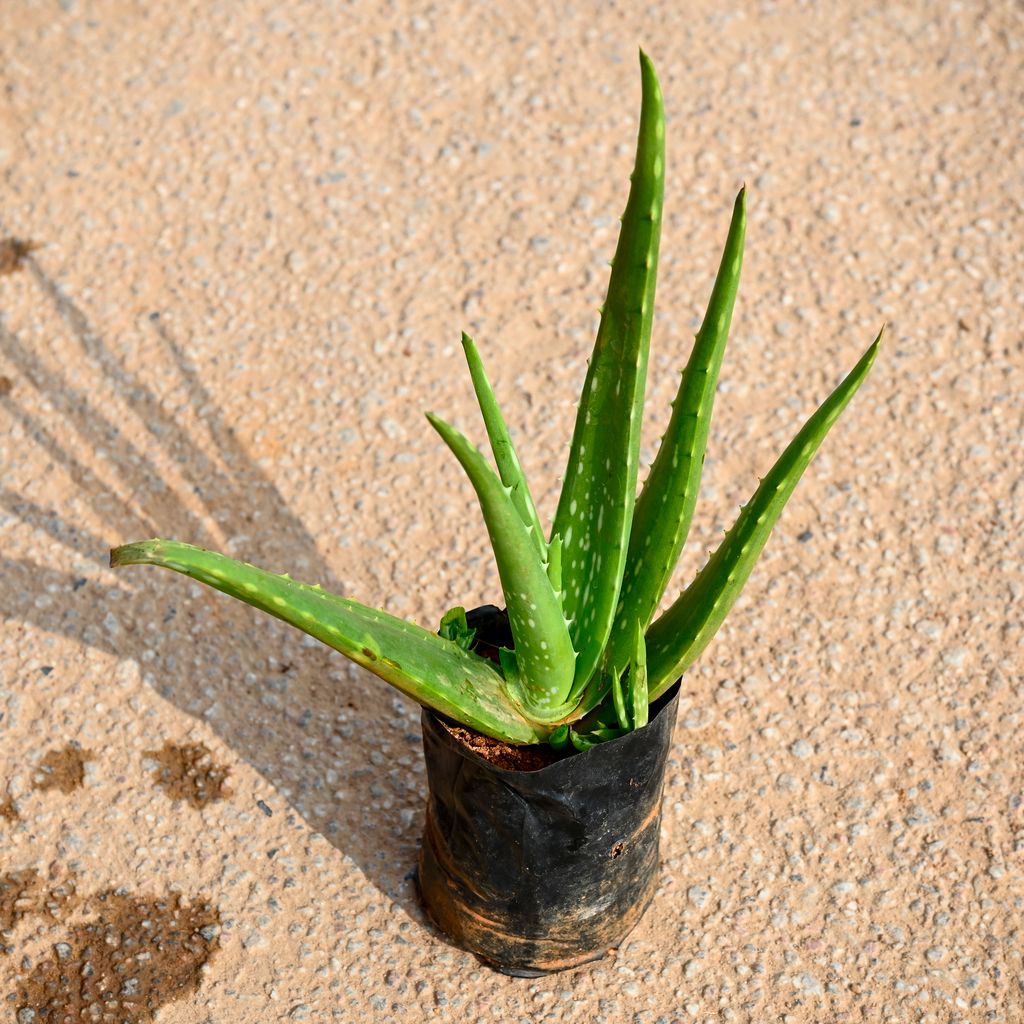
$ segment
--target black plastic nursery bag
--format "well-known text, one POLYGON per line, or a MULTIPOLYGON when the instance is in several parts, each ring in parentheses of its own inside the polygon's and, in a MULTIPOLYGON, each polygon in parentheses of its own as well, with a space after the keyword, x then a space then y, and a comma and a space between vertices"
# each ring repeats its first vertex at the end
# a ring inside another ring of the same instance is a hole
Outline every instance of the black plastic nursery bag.
POLYGON ((423 709, 422 725, 429 791, 419 875, 420 894, 431 918, 454 942, 507 973, 531 976, 569 968, 600 957, 619 944, 639 920, 651 900, 657 879, 663 780, 677 710, 678 683, 652 707, 648 726, 535 771, 510 771, 495 767, 452 735, 433 711, 423 709))

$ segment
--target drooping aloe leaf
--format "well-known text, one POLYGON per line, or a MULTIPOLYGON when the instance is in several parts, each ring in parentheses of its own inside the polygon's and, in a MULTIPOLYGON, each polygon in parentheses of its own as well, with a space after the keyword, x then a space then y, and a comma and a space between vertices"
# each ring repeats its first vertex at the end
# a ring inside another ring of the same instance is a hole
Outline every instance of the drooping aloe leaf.
POLYGON ((698 496, 716 386, 727 341, 740 275, 745 229, 745 190, 741 190, 735 201, 730 228, 708 307, 674 399, 670 421, 635 508, 621 590, 605 664, 625 664, 633 646, 635 621, 645 628, 650 623, 675 567, 687 536, 698 496))
POLYGON ((532 718, 543 719, 566 701, 573 681, 575 655, 560 602, 549 581, 546 565, 511 499, 510 488, 502 484, 482 455, 462 434, 433 414, 427 414, 429 420, 464 468, 477 494, 494 553, 515 645, 515 654, 526 703, 525 709, 532 718))
POLYGON ((545 541, 538 515, 505 421, 485 372, 481 358, 473 340, 463 332, 462 343, 500 479, 505 486, 511 489, 512 502, 524 523, 528 527, 542 557, 547 557, 545 541))
POLYGON ((552 533, 562 536, 563 605, 578 655, 573 693, 581 692, 594 672, 609 637, 619 591, 635 499, 643 402, 655 292, 655 283, 662 216, 664 173, 664 120, 660 88, 650 60, 641 51, 642 103, 635 164, 601 319, 580 402, 566 472, 552 533))
POLYGON ((415 624, 353 601, 263 570, 204 549, 174 541, 157 539, 118 547, 111 552, 111 565, 152 564, 177 571, 288 622, 348 657, 419 702, 491 736, 516 744, 541 743, 546 737, 546 730, 525 720, 505 700, 501 677, 490 662, 415 624))
POLYGON ((875 359, 882 337, 882 331, 854 368, 808 420, 771 469, 707 563, 671 607, 647 631, 647 647, 650 699, 655 700, 697 658, 711 640, 741 591, 782 510, 800 478, 826 435, 865 378, 875 359))

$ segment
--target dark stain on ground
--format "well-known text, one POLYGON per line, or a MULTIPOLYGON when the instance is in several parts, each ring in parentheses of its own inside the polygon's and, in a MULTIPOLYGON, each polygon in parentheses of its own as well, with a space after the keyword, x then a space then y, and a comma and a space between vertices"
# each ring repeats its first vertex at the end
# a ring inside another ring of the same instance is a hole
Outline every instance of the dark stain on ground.
POLYGON ((195 808, 200 809, 213 802, 221 800, 231 795, 231 789, 225 785, 229 770, 215 762, 209 749, 203 743, 180 745, 167 742, 160 751, 147 751, 146 756, 156 761, 159 766, 154 774, 154 781, 163 788, 172 799, 186 800, 195 808))
POLYGON ((220 921, 218 911, 202 898, 188 905, 177 895, 159 898, 133 896, 107 891, 90 898, 85 908, 93 918, 73 928, 63 940, 55 943, 49 956, 19 982, 14 994, 15 1019, 20 1022, 108 1021, 120 1024, 148 1024, 162 1006, 196 992, 201 982, 203 966, 217 953, 220 921))
MULTIPOLYGON (((0 933, 10 930, 25 917, 42 917, 56 920, 64 913, 73 909, 79 903, 73 879, 59 884, 47 885, 35 869, 20 869, 0 875, 0 933)), ((12 952, 10 948, 0 938, 0 955, 12 952)))
POLYGON ((48 752, 33 773, 33 784, 35 789, 42 791, 58 789, 65 794, 69 794, 81 786, 84 780, 84 767, 86 762, 93 759, 93 755, 88 751, 84 750, 74 742, 64 748, 48 752))
POLYGON ((6 397, 10 393, 13 388, 13 381, 7 376, 0 375, 0 398, 6 397))
POLYGON ((0 276, 11 274, 20 269, 29 254, 40 247, 40 243, 14 237, 0 238, 0 276))
POLYGON ((8 795, 0 799, 0 819, 3 819, 13 824, 20 820, 13 798, 8 795))
POLYGON ((39 877, 36 871, 29 869, 13 871, 0 876, 0 930, 9 930, 26 915, 34 912, 38 901, 39 877))

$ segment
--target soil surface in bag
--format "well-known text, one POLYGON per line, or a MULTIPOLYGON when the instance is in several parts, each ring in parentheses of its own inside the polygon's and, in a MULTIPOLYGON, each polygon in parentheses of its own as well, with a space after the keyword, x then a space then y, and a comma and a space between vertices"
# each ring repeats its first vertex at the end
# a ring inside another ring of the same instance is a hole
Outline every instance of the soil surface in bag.
POLYGON ((654 705, 647 727, 584 752, 562 757, 536 771, 499 768, 459 741, 439 715, 424 708, 422 721, 429 790, 426 822, 419 872, 420 891, 427 911, 437 926, 457 943, 503 971, 530 976, 568 968, 601 957, 636 925, 651 899, 658 870, 662 787, 677 707, 678 683, 654 705))

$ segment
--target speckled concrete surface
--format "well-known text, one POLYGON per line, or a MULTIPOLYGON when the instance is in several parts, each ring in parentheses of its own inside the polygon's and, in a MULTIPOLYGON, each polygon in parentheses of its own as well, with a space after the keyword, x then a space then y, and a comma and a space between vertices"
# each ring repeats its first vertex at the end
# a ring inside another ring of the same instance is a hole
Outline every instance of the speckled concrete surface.
POLYGON ((161 1024, 255 1024, 269 1021, 948 1022, 1024 1020, 1023 486, 1021 8, 1001 3, 666 4, 452 5, 11 0, 0 7, 0 233, 41 243, 20 270, 0 278, 0 613, 0 873, 34 871, 41 887, 0 936, 0 1020, 18 1020, 15 988, 96 911, 89 898, 118 889, 114 902, 208 898, 219 917, 212 959, 157 1015, 161 1024), (648 459, 719 256, 735 189, 750 186, 747 258, 697 521, 679 576, 682 584, 797 425, 887 320, 891 338, 874 372, 799 488, 743 598, 685 686, 666 798, 660 899, 618 954, 593 968, 536 982, 500 978, 427 928, 411 887, 424 790, 416 708, 295 632, 166 572, 106 570, 107 546, 159 533, 213 546, 431 624, 449 604, 493 599, 497 582, 471 492, 420 414, 433 407, 481 436, 457 343, 463 326, 480 342, 542 504, 550 514, 625 190, 638 106, 637 43, 649 49, 661 74, 668 114, 667 214, 648 406, 648 459), (198 742, 229 772, 227 798, 193 806, 156 783, 154 751, 198 742), (33 784, 44 757, 77 746, 91 755, 72 794, 33 784), (71 886, 84 902, 46 897, 46 886, 71 886))

